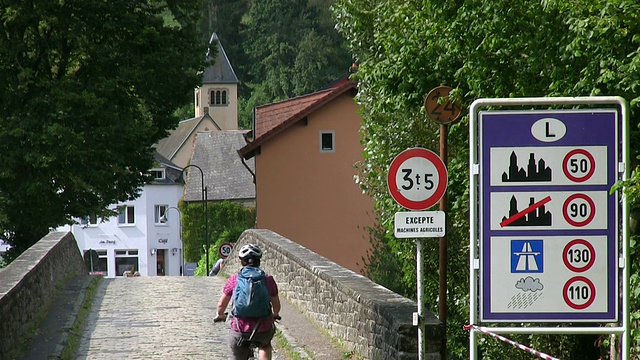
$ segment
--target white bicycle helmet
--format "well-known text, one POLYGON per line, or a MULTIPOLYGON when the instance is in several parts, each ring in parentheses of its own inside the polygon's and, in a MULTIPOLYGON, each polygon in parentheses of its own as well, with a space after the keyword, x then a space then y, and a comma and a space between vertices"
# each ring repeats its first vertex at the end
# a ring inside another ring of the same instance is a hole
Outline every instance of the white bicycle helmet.
POLYGON ((262 256, 262 251, 258 245, 254 244, 248 244, 243 246, 242 246, 240 250, 239 251, 239 258, 245 260, 249 258, 253 258, 260 259, 262 256))

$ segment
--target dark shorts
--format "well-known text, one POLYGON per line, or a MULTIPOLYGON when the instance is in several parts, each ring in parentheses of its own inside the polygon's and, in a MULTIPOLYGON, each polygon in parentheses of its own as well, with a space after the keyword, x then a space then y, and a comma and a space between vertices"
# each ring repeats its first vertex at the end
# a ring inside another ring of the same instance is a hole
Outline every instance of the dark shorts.
MULTIPOLYGON (((229 338, 229 344, 235 359, 247 359, 249 355, 251 350, 248 346, 244 347, 238 346, 238 343, 241 338, 248 339, 251 335, 251 333, 244 333, 238 332, 231 330, 229 338)), ((253 337, 252 342, 256 344, 260 347, 270 346, 271 341, 275 333, 275 326, 269 330, 264 332, 256 332, 253 337)))

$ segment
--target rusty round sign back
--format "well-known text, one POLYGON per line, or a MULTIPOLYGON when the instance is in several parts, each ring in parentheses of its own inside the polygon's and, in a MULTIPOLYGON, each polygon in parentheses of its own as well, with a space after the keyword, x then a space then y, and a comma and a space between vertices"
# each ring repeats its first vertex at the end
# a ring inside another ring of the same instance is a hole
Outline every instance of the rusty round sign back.
POLYGON ((428 118, 442 125, 448 124, 453 122, 459 118, 462 112, 462 107, 458 101, 451 103, 449 100, 449 94, 453 88, 444 85, 443 86, 439 86, 430 91, 427 96, 424 104, 426 113, 428 118), (443 97, 447 100, 441 104, 438 100, 443 97))

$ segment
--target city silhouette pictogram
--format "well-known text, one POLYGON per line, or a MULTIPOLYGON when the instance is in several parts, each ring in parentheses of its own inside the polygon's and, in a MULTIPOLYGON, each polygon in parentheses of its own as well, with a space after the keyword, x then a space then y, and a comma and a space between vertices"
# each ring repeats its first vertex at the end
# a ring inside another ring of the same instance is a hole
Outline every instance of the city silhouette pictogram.
MULTIPOLYGON (((518 216, 519 212, 518 207, 517 200, 514 194, 511 198, 510 203, 509 216, 502 218, 501 226, 551 226, 552 222, 552 217, 550 212, 546 210, 545 205, 543 204, 529 211, 523 216, 518 216), (519 218, 511 221, 507 220, 515 216, 519 218)), ((534 206, 536 198, 530 197, 529 207, 534 206)))
POLYGON ((534 153, 530 153, 529 159, 526 170, 518 166, 517 155, 513 151, 510 156, 510 164, 507 172, 503 172, 502 177, 502 182, 551 182, 552 172, 550 167, 546 166, 544 159, 539 159, 536 164, 536 161, 534 153))

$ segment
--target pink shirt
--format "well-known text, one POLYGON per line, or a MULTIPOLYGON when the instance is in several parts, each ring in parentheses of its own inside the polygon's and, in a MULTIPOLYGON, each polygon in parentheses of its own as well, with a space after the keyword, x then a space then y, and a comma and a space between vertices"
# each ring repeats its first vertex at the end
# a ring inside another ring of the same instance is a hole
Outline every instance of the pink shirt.
MULTIPOLYGON (((233 318, 231 321, 231 326, 232 330, 242 332, 252 332, 256 324, 259 320, 259 318, 233 318)), ((232 295, 237 283, 237 279, 238 273, 234 274, 227 280, 223 289, 223 293, 228 296, 232 297, 232 295)), ((271 275, 267 275, 265 279, 267 287, 270 297, 274 297, 278 295, 278 290, 277 285, 274 279, 271 275)), ((274 318, 270 315, 264 318, 263 317, 256 332, 263 332, 273 328, 274 318)))

